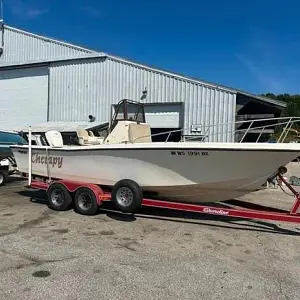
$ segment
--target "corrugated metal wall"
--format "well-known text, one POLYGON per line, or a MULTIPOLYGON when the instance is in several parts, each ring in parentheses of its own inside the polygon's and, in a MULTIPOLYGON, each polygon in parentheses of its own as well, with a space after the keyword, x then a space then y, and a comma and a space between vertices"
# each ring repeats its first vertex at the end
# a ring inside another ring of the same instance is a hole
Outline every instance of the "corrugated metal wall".
MULTIPOLYGON (((124 98, 139 100, 145 87, 148 89, 147 102, 151 103, 170 102, 184 102, 184 126, 186 135, 192 134, 190 130, 193 124, 201 124, 204 132, 209 125, 231 122, 235 122, 235 113, 236 97, 235 93, 214 88, 190 81, 181 79, 148 69, 109 58, 105 59, 81 60, 76 62, 54 63, 50 66, 49 120, 58 121, 87 120, 88 115, 92 114, 99 120, 107 120, 110 116, 111 105, 124 98)), ((209 132, 211 136, 210 141, 231 141, 233 137, 234 124, 211 128, 209 132), (227 131, 232 131, 231 135, 227 131)))
POLYGON ((4 50, 3 54, 0 58, 0 67, 3 66, 17 64, 24 64, 37 61, 46 59, 46 60, 72 57, 81 56, 87 54, 93 53, 93 51, 86 50, 50 40, 51 39, 44 39, 35 35, 5 26, 4 31, 4 50))

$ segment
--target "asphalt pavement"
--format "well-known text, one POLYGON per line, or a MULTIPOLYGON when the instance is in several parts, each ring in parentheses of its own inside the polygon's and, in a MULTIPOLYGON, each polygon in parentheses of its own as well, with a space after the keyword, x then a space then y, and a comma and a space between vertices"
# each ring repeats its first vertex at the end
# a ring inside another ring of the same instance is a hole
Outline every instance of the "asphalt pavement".
MULTIPOLYGON (((0 188, 0 300, 39 300, 94 299, 150 299, 211 299, 246 300, 251 299, 298 300, 300 292, 300 224, 292 224, 269 221, 242 220, 171 211, 162 209, 144 209, 136 216, 126 215, 108 210, 101 211, 95 216, 82 216, 72 210, 65 212, 52 211, 47 207, 44 192, 26 190, 22 181, 15 180, 0 188)), ((251 194, 240 200, 288 209, 294 199, 277 188, 251 194)))

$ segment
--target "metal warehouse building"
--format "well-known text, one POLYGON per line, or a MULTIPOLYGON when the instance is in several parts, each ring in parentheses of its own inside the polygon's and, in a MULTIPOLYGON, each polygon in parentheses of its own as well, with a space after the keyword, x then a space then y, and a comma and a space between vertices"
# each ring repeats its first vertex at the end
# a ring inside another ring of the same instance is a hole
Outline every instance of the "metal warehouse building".
MULTIPOLYGON (((100 52, 98 52, 33 34, 2 24, 0 34, 0 129, 15 129, 47 121, 88 121, 88 116, 92 115, 99 121, 107 121, 110 117, 112 105, 125 98, 133 100, 140 100, 143 93, 147 89, 146 99, 142 100, 145 104, 146 119, 155 132, 171 129, 184 128, 183 134, 186 138, 191 135, 201 135, 210 124, 234 122, 239 118, 244 118, 248 115, 259 114, 271 114, 278 117, 285 105, 281 102, 261 97, 223 86, 189 78, 173 73, 149 67, 100 52)), ((233 134, 227 132, 235 129, 233 124, 223 127, 221 134, 215 135, 212 130, 210 140, 217 141, 229 141, 233 139, 233 134)))

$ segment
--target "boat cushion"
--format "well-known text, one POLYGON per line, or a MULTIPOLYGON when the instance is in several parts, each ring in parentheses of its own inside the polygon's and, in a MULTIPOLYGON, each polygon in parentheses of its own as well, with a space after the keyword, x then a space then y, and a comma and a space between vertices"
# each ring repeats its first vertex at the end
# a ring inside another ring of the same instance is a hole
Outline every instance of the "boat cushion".
POLYGON ((60 132, 55 130, 49 130, 51 131, 47 131, 45 134, 47 141, 51 147, 63 147, 63 139, 60 132))
POLYGON ((147 124, 140 124, 133 123, 129 124, 128 134, 129 136, 129 142, 132 143, 147 143, 152 141, 151 136, 151 127, 147 124))

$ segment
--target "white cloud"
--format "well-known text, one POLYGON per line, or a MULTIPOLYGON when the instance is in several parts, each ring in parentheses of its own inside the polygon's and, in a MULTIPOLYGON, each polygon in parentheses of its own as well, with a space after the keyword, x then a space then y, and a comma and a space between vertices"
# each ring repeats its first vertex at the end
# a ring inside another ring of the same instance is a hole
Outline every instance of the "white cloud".
POLYGON ((29 1, 25 2, 24 0, 10 0, 10 1, 6 3, 6 5, 11 11, 11 13, 19 18, 28 19, 33 19, 42 15, 47 14, 48 10, 38 7, 39 5, 33 2, 29 1))
POLYGON ((28 9, 26 12, 27 15, 30 16, 35 17, 43 15, 47 13, 48 11, 44 9, 40 9, 32 8, 33 9, 28 9))
POLYGON ((98 9, 95 8, 91 6, 85 6, 81 7, 81 10, 88 15, 92 17, 99 18, 102 16, 103 16, 103 12, 98 9))
POLYGON ((237 59, 248 69, 266 92, 270 92, 277 93, 283 91, 285 87, 285 83, 283 78, 281 77, 281 73, 277 73, 276 71, 273 71, 271 67, 264 67, 262 62, 260 62, 260 57, 253 57, 248 54, 236 54, 237 59))

